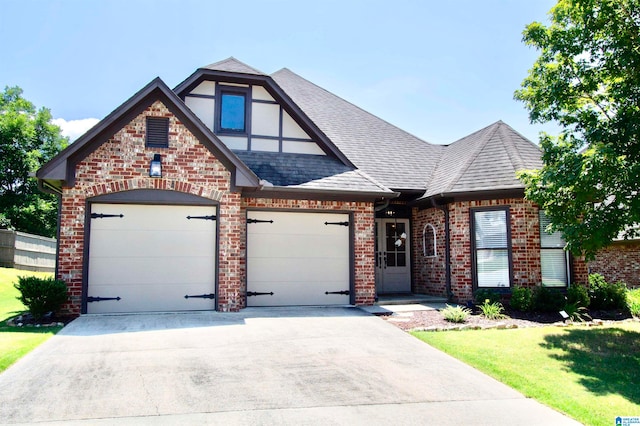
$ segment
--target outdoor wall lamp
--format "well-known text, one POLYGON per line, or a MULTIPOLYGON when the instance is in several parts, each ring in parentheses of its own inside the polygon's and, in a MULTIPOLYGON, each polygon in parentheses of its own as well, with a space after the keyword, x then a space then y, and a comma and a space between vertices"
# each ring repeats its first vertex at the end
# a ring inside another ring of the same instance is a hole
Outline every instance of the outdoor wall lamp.
POLYGON ((150 162, 149 175, 151 177, 162 177, 162 168, 161 155, 159 154, 154 154, 153 160, 150 162))

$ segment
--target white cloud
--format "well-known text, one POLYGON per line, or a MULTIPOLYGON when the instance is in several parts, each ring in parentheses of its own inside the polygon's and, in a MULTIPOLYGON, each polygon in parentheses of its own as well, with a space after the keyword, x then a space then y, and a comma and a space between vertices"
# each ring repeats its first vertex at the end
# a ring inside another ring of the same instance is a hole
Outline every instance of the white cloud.
POLYGON ((52 123, 60 127, 62 135, 69 137, 70 142, 72 142, 82 135, 97 123, 99 122, 99 119, 94 118, 90 118, 75 120, 67 120, 60 118, 52 119, 52 123))

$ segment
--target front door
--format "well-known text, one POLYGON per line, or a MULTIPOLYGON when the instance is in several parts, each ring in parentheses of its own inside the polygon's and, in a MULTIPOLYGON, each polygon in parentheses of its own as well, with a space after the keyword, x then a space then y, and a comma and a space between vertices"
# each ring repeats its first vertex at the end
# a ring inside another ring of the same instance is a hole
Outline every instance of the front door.
POLYGON ((411 280, 409 242, 409 219, 376 219, 376 224, 375 228, 376 236, 376 289, 379 294, 390 293, 407 293, 411 292, 411 280))

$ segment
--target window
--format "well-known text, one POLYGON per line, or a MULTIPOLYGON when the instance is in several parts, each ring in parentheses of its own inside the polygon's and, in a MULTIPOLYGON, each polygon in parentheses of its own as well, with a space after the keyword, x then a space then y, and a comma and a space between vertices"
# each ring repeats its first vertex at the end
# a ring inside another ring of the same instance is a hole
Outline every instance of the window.
POLYGON ((437 244, 435 227, 432 224, 428 223, 424 226, 422 235, 423 241, 423 253, 424 257, 437 257, 436 246, 437 244))
POLYGON ((168 148, 169 144, 169 119, 164 117, 146 117, 146 134, 145 143, 147 147, 168 148))
POLYGON ((550 221, 544 213, 544 211, 539 212, 540 231, 541 263, 542 284, 548 287, 563 287, 567 286, 569 277, 568 270, 568 253, 564 250, 565 242, 560 232, 549 233, 545 230, 550 223, 550 221))
POLYGON ((216 132, 225 133, 247 133, 247 107, 248 89, 240 87, 224 86, 218 86, 217 95, 217 106, 216 110, 218 114, 216 118, 216 132))
POLYGON ((503 287, 510 287, 512 273, 511 268, 511 240, 509 226, 510 221, 508 207, 490 210, 472 210, 472 235, 473 269, 476 286, 480 288, 503 287))

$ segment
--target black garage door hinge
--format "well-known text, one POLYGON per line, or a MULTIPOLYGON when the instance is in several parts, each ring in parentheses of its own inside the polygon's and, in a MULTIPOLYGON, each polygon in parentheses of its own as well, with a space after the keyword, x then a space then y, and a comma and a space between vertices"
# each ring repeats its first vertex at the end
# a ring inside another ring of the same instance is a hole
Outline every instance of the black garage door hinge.
POLYGON ((325 292, 325 295, 335 294, 336 295, 349 295, 350 293, 350 291, 348 290, 343 290, 345 291, 341 291, 329 292, 330 291, 325 292))
POLYGON ((323 224, 328 225, 332 225, 345 226, 349 226, 349 222, 348 221, 344 221, 342 222, 326 222, 323 224))
POLYGON ((270 295, 274 295, 274 293, 272 292, 247 292, 247 297, 254 296, 270 295))
POLYGON ((217 216, 215 215, 208 215, 204 216, 187 216, 187 220, 194 219, 213 220, 214 222, 217 218, 217 216))
POLYGON ((121 297, 95 297, 89 296, 88 295, 87 300, 88 303, 106 301, 111 301, 115 300, 116 301, 120 301, 121 299, 121 297))
POLYGON ((211 294, 193 295, 185 295, 184 297, 185 299, 194 298, 215 299, 215 294, 211 293, 211 294))
POLYGON ((97 218, 106 218, 117 217, 121 218, 125 216, 122 214, 109 214, 95 213, 91 213, 90 217, 94 219, 97 218))
POLYGON ((247 221, 247 223, 272 223, 275 221, 271 220, 266 220, 254 219, 248 218, 247 221))

